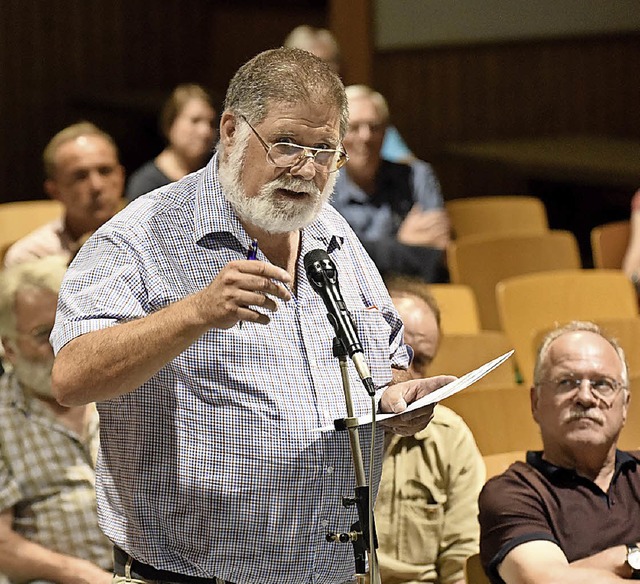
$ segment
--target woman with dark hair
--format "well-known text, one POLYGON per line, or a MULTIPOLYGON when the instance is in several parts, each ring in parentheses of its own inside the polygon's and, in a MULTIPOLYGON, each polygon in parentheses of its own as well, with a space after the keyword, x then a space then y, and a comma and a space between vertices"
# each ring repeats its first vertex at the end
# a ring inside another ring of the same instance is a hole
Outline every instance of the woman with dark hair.
POLYGON ((160 118, 160 127, 168 145, 153 159, 143 165, 131 175, 126 188, 126 198, 130 201, 145 193, 179 179, 205 165, 212 153, 215 140, 217 134, 214 123, 216 115, 212 98, 206 90, 197 84, 181 84, 175 88, 163 107, 160 118))

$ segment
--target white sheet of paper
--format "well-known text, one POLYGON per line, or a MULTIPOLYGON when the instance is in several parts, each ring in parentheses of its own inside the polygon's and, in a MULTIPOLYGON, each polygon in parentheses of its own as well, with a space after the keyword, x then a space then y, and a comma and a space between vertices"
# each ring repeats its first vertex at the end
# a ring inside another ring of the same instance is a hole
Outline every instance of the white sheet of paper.
MULTIPOLYGON (((381 413, 376 415, 377 422, 389 419, 394 417, 420 408, 440 401, 470 386, 507 360, 514 353, 514 349, 500 356, 471 371, 425 396, 411 403, 403 412, 397 413, 381 413)), ((372 423, 372 416, 369 414, 357 418, 359 426, 372 423)), ((326 431, 335 429, 333 425, 320 428, 317 431, 326 431)))

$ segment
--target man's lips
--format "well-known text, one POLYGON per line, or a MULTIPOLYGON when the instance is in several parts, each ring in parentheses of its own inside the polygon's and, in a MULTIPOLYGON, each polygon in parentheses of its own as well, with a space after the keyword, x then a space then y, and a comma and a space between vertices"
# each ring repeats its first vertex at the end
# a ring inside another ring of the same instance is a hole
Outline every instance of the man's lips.
POLYGON ((279 195, 291 198, 300 198, 310 196, 310 193, 281 188, 280 187, 277 191, 279 195))

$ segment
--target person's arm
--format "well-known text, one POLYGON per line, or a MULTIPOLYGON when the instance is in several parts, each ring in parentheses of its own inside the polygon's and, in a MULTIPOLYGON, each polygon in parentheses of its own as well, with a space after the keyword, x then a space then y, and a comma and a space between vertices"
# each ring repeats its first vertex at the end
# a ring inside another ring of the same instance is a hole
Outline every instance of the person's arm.
POLYGON ((105 571, 91 562, 78 558, 54 552, 40 545, 23 538, 12 529, 13 517, 13 510, 9 509, 0 513, 0 573, 6 574, 12 581, 21 582, 29 582, 35 580, 44 580, 54 582, 58 584, 110 584, 112 577, 111 573, 105 571))
POLYGON ((269 316, 247 306, 255 306, 264 311, 277 311, 277 304, 268 294, 285 301, 292 297, 285 287, 274 282, 290 283, 291 278, 286 271, 266 262, 241 260, 228 263, 206 288, 145 317, 78 336, 60 349, 56 357, 52 374, 52 385, 55 396, 61 404, 71 406, 109 399, 130 392, 139 387, 171 360, 177 356, 211 328, 227 329, 242 320, 263 324, 269 323, 269 316))
POLYGON ((431 166, 423 161, 417 160, 411 163, 411 188, 414 205, 400 226, 397 233, 397 240, 406 245, 433 247, 439 249, 444 249, 450 240, 450 223, 444 207, 443 199, 439 182, 431 166))
POLYGON ((401 243, 407 245, 430 247, 440 249, 444 249, 450 241, 450 225, 448 217, 445 210, 441 209, 434 209, 423 211, 419 205, 415 205, 405 218, 399 228, 397 234, 397 240, 401 243))
POLYGON ((485 480, 485 467, 480 453, 470 430, 463 421, 456 416, 451 423, 451 433, 446 444, 437 444, 442 451, 443 463, 448 469, 446 502, 440 542, 440 552, 437 559, 438 572, 441 584, 464 584, 463 570, 466 559, 471 555, 478 552, 479 540, 478 505, 478 497, 485 480))
POLYGON ((626 564, 626 547, 622 545, 613 547, 586 558, 570 563, 561 549, 553 542, 541 540, 537 540, 524 543, 516 547, 508 553, 498 567, 498 572, 506 584, 582 584, 589 582, 604 584, 623 581, 630 577, 630 569, 626 564))

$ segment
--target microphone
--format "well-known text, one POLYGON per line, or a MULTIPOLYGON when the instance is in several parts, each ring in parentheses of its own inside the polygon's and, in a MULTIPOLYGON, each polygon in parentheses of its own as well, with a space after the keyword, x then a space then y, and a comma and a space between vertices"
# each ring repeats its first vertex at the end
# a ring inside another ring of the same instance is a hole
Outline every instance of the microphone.
POLYGON ((313 288, 321 297, 328 311, 327 317, 331 324, 337 337, 341 342, 352 360, 360 378, 370 396, 375 396, 375 389, 368 366, 365 360, 362 347, 350 313, 347 308, 340 291, 336 266, 326 252, 321 249, 316 249, 307 253, 304 258, 304 264, 308 279, 313 288))

